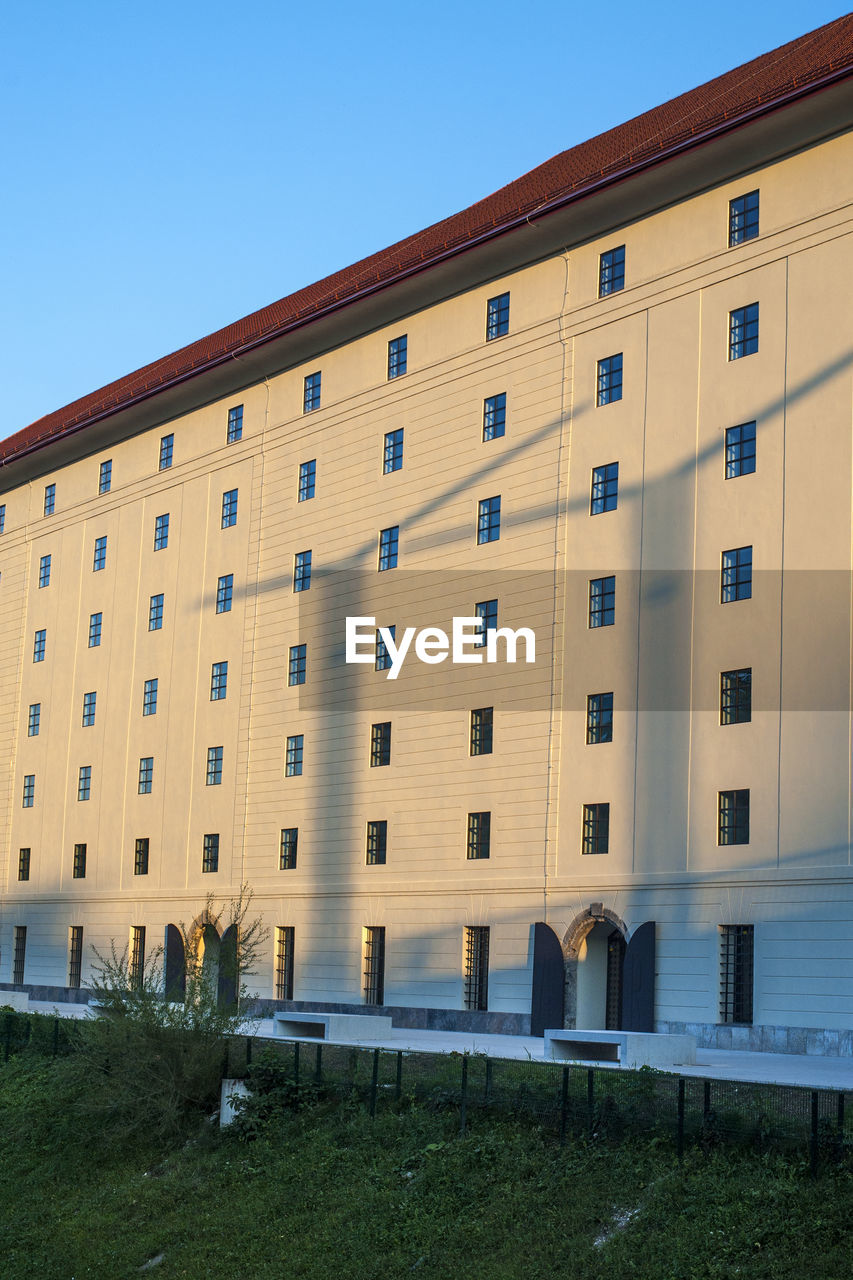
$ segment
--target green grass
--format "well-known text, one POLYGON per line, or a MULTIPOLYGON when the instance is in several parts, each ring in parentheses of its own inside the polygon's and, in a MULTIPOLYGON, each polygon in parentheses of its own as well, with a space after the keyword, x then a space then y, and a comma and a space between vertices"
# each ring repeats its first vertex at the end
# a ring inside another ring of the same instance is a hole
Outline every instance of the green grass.
POLYGON ((256 1126, 254 1140, 242 1140, 205 1122, 171 1145, 92 1126, 79 1106, 87 1087, 73 1058, 53 1061, 23 1054, 0 1068, 0 1275, 6 1280, 126 1279, 157 1254, 164 1260, 144 1275, 239 1280, 278 1276, 323 1280, 394 1280, 409 1276, 434 1280, 595 1280, 608 1275, 635 1276, 642 1280, 728 1280, 732 1277, 845 1280, 852 1275, 848 1229, 851 1177, 845 1170, 828 1170, 817 1182, 809 1179, 805 1161, 727 1149, 705 1156, 695 1151, 678 1167, 668 1142, 632 1140, 620 1146, 573 1141, 561 1149, 550 1132, 490 1113, 473 1112, 466 1137, 458 1137, 458 1111, 450 1106, 386 1101, 373 1121, 360 1103, 329 1099, 296 1113, 285 1110, 256 1126), (637 1210, 627 1227, 613 1230, 615 1213, 637 1210), (593 1241, 612 1229, 604 1245, 593 1241))

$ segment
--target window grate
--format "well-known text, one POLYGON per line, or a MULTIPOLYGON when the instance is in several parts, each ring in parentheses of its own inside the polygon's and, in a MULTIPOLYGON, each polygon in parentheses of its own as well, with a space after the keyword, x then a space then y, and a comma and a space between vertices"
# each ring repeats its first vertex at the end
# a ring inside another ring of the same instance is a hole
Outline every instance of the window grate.
POLYGON ((131 989, 137 990, 141 989, 143 985, 145 958, 145 946, 146 930, 145 926, 133 926, 131 932, 131 941, 129 975, 131 989))
POLYGON ((367 824, 366 853, 366 865, 385 865, 387 854, 387 820, 370 820, 367 824))
POLYGON ((69 953, 68 984, 69 988, 79 988, 81 984, 82 956, 83 948, 83 926, 71 926, 69 930, 69 953))
POLYGON ((364 929, 363 946, 364 950, 363 965, 363 996, 365 1004, 378 1005, 384 1004, 385 938, 385 926, 369 926, 364 929))
POLYGON ((479 926, 470 926, 465 928, 464 1006, 467 1010, 485 1011, 488 1007, 489 927, 479 926))
POLYGON ((722 1023, 751 1025, 753 1021, 754 949, 754 925, 724 925, 720 927, 721 941, 720 1006, 720 1019, 722 1023))
POLYGON ((298 828, 286 828, 280 830, 280 870, 286 870, 295 869, 297 864, 298 836, 298 828))
POLYGON ((275 998, 279 1000, 292 1000, 294 987, 293 979, 294 971, 294 946, 295 930, 293 926, 282 926, 276 928, 275 973, 275 998))
POLYGON ((467 860, 489 859, 490 855, 490 835, 491 811, 468 812, 467 837, 467 860))
POLYGON ((493 753, 493 707, 485 707, 471 710, 470 741, 469 749, 471 757, 493 753))
POLYGON ((27 930, 27 926, 16 926, 14 930, 14 947, 12 981, 14 985, 21 985, 24 981, 25 961, 27 930))

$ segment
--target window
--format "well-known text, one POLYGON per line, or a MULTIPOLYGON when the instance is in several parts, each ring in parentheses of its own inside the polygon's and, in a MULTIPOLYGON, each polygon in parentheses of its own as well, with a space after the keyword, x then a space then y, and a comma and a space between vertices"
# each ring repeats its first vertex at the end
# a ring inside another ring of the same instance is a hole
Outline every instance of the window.
POLYGON ((464 929, 464 1007, 469 1010, 485 1011, 488 1007, 488 984, 490 927, 470 926, 464 929))
POLYGON ((157 711, 158 689, 158 678, 151 678, 144 681, 142 716, 154 716, 157 711))
POLYGON ((4 534, 5 530, 6 510, 6 504, 0 504, 0 534, 4 534))
POLYGON ((727 725, 751 722, 752 671, 751 667, 721 672, 720 697, 720 725, 727 725))
POLYGON ((224 492, 222 497, 221 518, 221 528, 234 527, 237 523, 238 497, 238 490, 234 489, 229 491, 224 492))
POLYGON ((618 489, 618 462, 593 468, 591 493, 590 514, 595 515, 611 511, 617 509, 618 489))
POLYGON ((203 840, 203 850, 202 873, 213 873, 218 872, 220 838, 218 833, 209 833, 204 835, 203 840))
POLYGON ((31 850, 29 847, 23 847, 19 849, 18 876, 18 881, 29 881, 30 876, 31 850))
POLYGON ((102 612, 90 614, 88 638, 88 647, 99 647, 101 643, 102 625, 102 612))
POLYGON ((721 953, 720 1008, 720 1022, 725 1023, 751 1025, 753 1020, 754 948, 754 925, 722 925, 720 929, 721 953))
POLYGON ((721 586, 721 603, 727 603, 752 598, 752 546, 730 549, 722 553, 721 586))
POLYGON ((398 555, 399 525, 380 530, 378 568, 379 572, 397 567, 398 555))
POLYGON ((95 724, 96 704, 97 695, 95 691, 85 693, 83 698, 82 727, 90 727, 95 724))
POLYGON ((367 822, 366 849, 366 865, 385 865, 387 854, 387 820, 372 820, 367 822))
POLYGON ((72 878, 77 879, 85 878, 86 872, 87 844, 83 843, 73 845, 72 873, 72 878))
POLYGON ((295 594, 310 589, 311 581, 312 554, 310 550, 300 552, 295 555, 293 590, 295 594))
POLYGON ((31 775, 24 775, 23 782, 22 807, 26 808, 30 807, 34 807, 35 779, 35 774, 31 775))
POLYGON ((232 444, 241 440, 243 427, 243 404, 233 407, 228 410, 227 428, 227 443, 232 444))
POLYGON ((83 926, 70 926, 69 931, 69 959, 68 984, 70 988, 79 988, 81 984, 81 978, 83 943, 83 926))
POLYGON ((216 613, 219 614, 231 611, 232 606, 233 588, 233 574, 222 575, 218 579, 216 597, 216 613))
POLYGON ((487 309, 486 340, 490 341, 506 334, 509 328, 509 312, 510 294, 507 292, 487 300, 487 309))
POLYGON ((370 767, 380 767, 390 765, 391 749, 391 722, 382 722, 371 725, 371 738, 370 767))
MULTIPOLYGON (((381 634, 380 629, 376 629, 375 658, 375 671, 391 669, 392 661, 390 653, 381 634)), ((390 637, 393 642, 396 642, 396 625, 391 625, 383 628, 386 631, 390 633, 390 637)))
POLYGON ((474 609, 474 615, 482 621, 482 629, 480 637, 474 644, 474 648, 485 647, 487 643, 487 631, 497 629, 497 621, 498 601, 496 599, 476 603, 474 609))
POLYGON ((133 874, 137 876, 147 875, 149 867, 149 849, 150 845, 149 838, 138 838, 135 840, 133 874))
POLYGON ((53 514, 55 510, 55 503, 56 485, 53 483, 46 485, 44 492, 44 499, 43 512, 45 516, 53 514))
POLYGON ((590 580, 589 587, 589 615, 588 622, 589 628, 595 628, 614 625, 615 617, 615 576, 609 576, 590 580))
POLYGON ((469 752, 472 757, 493 753, 493 707, 485 707, 471 711, 469 752))
POLYGON ((388 367, 387 378, 391 380, 406 373, 407 369, 407 335, 403 335, 388 342, 388 367))
POLYGON ((161 438, 159 454, 159 470, 170 469, 173 461, 174 435, 171 433, 161 438))
POLYGON ((583 804, 582 854, 607 854, 609 850, 609 803, 583 804))
POLYGON ((137 990, 141 989, 143 985, 145 961, 145 939, 146 931, 145 926, 132 926, 131 931, 129 969, 129 980, 131 989, 137 990))
POLYGON ((404 429, 400 428, 385 434, 384 439, 383 472, 385 474, 401 470, 403 465, 404 429))
POLYGON ((733 247, 758 236, 759 232, 759 191, 755 190, 729 201, 729 246, 733 247))
POLYGON ((365 1003, 371 1005, 382 1005, 384 1001, 385 937, 385 926, 368 926, 363 930, 363 995, 365 1003))
POLYGON ((756 423, 753 421, 725 429, 725 479, 734 478, 756 472, 756 423))
POLYGON ((759 315, 759 305, 757 302, 744 307, 731 311, 729 318, 729 360, 732 361, 758 352, 759 315))
POLYGON ((587 702, 586 744, 598 744, 612 741, 613 727, 613 692, 608 692, 588 695, 587 702))
POLYGON ((298 834, 298 827, 281 829, 280 836, 280 859, 279 864, 280 870, 286 870, 295 869, 297 864, 298 834))
POLYGON ((491 814, 489 810, 484 812, 469 812, 467 822, 467 860, 489 859, 490 855, 490 826, 491 814))
POLYGON ((111 488, 112 464, 112 460, 105 460, 100 463, 99 474, 99 484, 98 491, 100 495, 109 492, 111 488))
POLYGON ((598 361, 597 368, 597 396, 596 403, 599 407, 622 399, 623 355, 619 353, 598 361))
POLYGON ((228 661, 220 661, 212 664, 210 695, 210 701, 223 700, 227 697, 228 661))
POLYGON ((163 620, 164 593, 150 596, 149 605, 149 610, 148 631, 162 630, 163 620))
POLYGON ((51 573, 51 554, 41 556, 40 560, 38 584, 39 588, 44 588, 49 586, 51 573))
POLYGON ((321 372, 318 371, 304 377, 303 413, 307 413, 320 407, 321 397, 321 372))
POLYGON ((22 985, 24 981, 25 959, 27 930, 26 926, 14 926, 14 944, 12 978, 13 985, 22 985))
POLYGON ((307 647, 304 643, 296 646, 291 646, 289 652, 288 681, 289 686, 303 685, 306 681, 307 647))
POLYGON ((503 437, 505 433, 506 417, 506 392, 484 399, 483 428, 482 438, 484 442, 503 437))
POLYGON ((34 638, 33 661, 35 663, 44 661, 46 648, 46 629, 40 629, 35 632, 34 638))
POLYGON ((286 744, 285 777, 301 776, 303 771, 304 734, 287 736, 286 744))
POLYGON ((316 459, 300 463, 299 470, 298 501, 302 502, 314 498, 316 481, 316 459))
POLYGON ((155 517, 155 528, 153 549, 156 551, 164 549, 168 546, 169 529, 169 513, 165 513, 155 517))
POLYGON ((500 540, 500 519, 501 499, 499 495, 484 500, 480 500, 478 508, 477 543, 482 544, 500 540))
POLYGON ((223 746, 214 746, 207 749, 207 757, 206 786, 221 785, 222 779, 223 755, 223 746))
POLYGON ((749 823, 750 793, 749 789, 737 789, 739 790, 719 791, 718 796, 718 846, 749 844, 749 823))
POLYGON ((95 538, 93 561, 93 572, 101 571, 106 567, 107 535, 95 538))
POLYGON ((139 762, 138 787, 138 794, 150 794, 152 791, 153 777, 153 757, 142 757, 139 762))
POLYGON ((623 245, 601 254, 599 262, 599 297, 604 297, 624 289, 625 271, 625 246, 623 245))
POLYGON ((282 926, 276 928, 275 973, 275 998, 279 1000, 292 1000, 294 988, 293 976, 294 972, 294 939, 295 931, 293 926, 282 926))
POLYGON ((30 704, 28 714, 28 737, 39 736, 40 724, 41 703, 30 704))
POLYGON ((87 801, 90 799, 92 767, 89 765, 79 767, 78 780, 78 790, 77 797, 78 801, 87 801))

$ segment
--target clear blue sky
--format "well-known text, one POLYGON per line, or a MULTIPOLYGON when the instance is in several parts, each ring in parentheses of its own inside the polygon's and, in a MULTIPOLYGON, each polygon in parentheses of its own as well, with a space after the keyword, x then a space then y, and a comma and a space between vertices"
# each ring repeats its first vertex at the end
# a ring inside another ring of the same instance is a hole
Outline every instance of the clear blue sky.
POLYGON ((134 5, 113 0, 7 0, 0 8, 4 196, 0 203, 3 436, 123 374, 472 203, 556 153, 846 12, 835 4, 779 0, 689 12, 686 3, 558 3, 554 0, 435 0, 420 4, 335 0, 309 5, 288 0, 171 0, 134 5))

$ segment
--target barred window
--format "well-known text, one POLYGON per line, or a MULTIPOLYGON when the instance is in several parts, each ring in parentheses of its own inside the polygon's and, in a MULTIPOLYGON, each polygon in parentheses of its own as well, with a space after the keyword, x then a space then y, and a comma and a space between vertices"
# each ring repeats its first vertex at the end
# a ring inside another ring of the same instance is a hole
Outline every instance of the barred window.
POLYGON ((304 377, 303 413, 307 413, 320 407, 321 397, 321 372, 318 371, 304 377))
POLYGON ((587 744, 598 744, 612 741, 613 727, 613 692, 607 692, 587 695, 587 713, 586 740, 587 744))
POLYGON ((51 574, 51 555, 47 554, 40 557, 38 584, 40 589, 49 586, 51 574))
POLYGON ((757 352, 759 343, 759 304, 756 302, 745 307, 732 310, 729 317, 729 360, 732 361, 757 352))
POLYGON ((491 811, 481 811, 479 812, 469 812, 467 820, 467 860, 489 859, 490 855, 490 833, 491 811))
POLYGON ((233 594, 233 574, 219 576, 217 584, 216 603, 216 613, 219 614, 231 611, 233 594))
POLYGON ((404 429, 400 428, 385 434, 384 439, 383 466, 383 473, 387 474, 403 468, 404 429))
POLYGON ((722 553, 721 578, 721 603, 728 603, 752 598, 752 582, 753 550, 752 545, 728 550, 722 553))
POLYGON ((390 653, 382 636, 381 630, 388 632, 392 641, 396 642, 396 625, 388 625, 381 629, 376 629, 375 660, 375 671, 391 669, 392 661, 390 653))
POLYGON ((464 931, 464 1007, 469 1010, 485 1011, 488 1007, 488 986, 490 930, 488 926, 467 926, 464 931))
POLYGON ((298 827, 281 829, 280 836, 280 870, 286 870, 295 869, 297 864, 298 836, 298 827))
POLYGON ((756 422, 753 421, 727 428, 725 434, 725 479, 736 478, 743 475, 754 473, 756 469, 756 422))
POLYGON ((618 353, 597 362, 597 394, 596 403, 599 407, 622 399, 623 363, 623 353, 618 353))
POLYGON ((288 686, 294 686, 306 684, 307 660, 307 644, 300 644, 290 647, 288 669, 288 686))
POLYGON ((599 262, 599 297, 604 297, 624 289, 625 275, 625 246, 623 245, 601 254, 599 262))
POLYGON ((31 853, 31 848, 22 846, 19 850, 18 877, 18 881, 28 881, 30 877, 31 853))
POLYGON ((582 854, 607 854, 609 850, 609 825, 610 807, 609 803, 583 804, 583 821, 582 854))
POLYGON ((486 442, 505 436, 506 416, 506 393, 501 393, 484 399, 483 428, 482 442, 486 442))
POLYGON ((206 786, 221 785, 222 780, 223 762, 223 746, 214 746, 207 749, 206 786))
POLYGON ((754 925, 722 925, 720 929, 721 955, 720 966, 720 1022, 730 1024, 752 1025, 753 1020, 754 954, 754 925))
POLYGON ((161 629, 163 624, 164 594, 160 593, 150 597, 149 604, 149 608, 148 631, 154 631, 161 629))
POLYGON ((14 944, 12 974, 12 985, 22 985, 24 981, 25 961, 27 930, 27 926, 14 926, 14 944))
POLYGON ((168 547, 170 514, 168 512, 155 517, 155 527, 153 548, 155 551, 168 547))
POLYGON ((227 429, 227 443, 230 444, 240 441, 242 437, 243 425, 243 404, 232 407, 228 410, 227 429))
POLYGON ((385 926, 368 926, 363 929, 363 996, 365 1004, 374 1005, 382 1005, 384 1001, 385 939, 385 926))
POLYGON ((171 469, 173 460, 174 438, 174 433, 170 433, 161 438, 160 443, 158 467, 159 470, 171 469))
POLYGON ((406 373, 407 369, 407 335, 401 335, 400 337, 390 340, 388 344, 388 357, 387 378, 391 380, 406 373))
POLYGON ((490 341, 507 333, 509 328, 509 312, 510 296, 509 291, 488 300, 487 305, 486 340, 490 341))
POLYGON ((158 688, 159 682, 158 678, 146 679, 144 683, 142 716, 150 716, 156 714, 158 697, 158 688))
POLYGON ((589 606, 588 625, 592 629, 615 624, 615 575, 589 580, 589 606))
POLYGON ((618 500, 618 461, 592 469, 592 477, 590 514, 594 515, 608 512, 616 509, 618 500))
POLYGON ((100 495, 109 492, 111 488, 112 464, 112 460, 105 460, 100 463, 99 474, 99 486, 98 491, 100 495))
POLYGON ((68 988, 78 989, 81 984, 81 980, 83 945, 83 926, 70 926, 69 931, 68 956, 68 988))
POLYGON ((102 629, 102 612, 90 614, 88 638, 88 647, 99 647, 101 643, 102 629))
POLYGON ((294 941, 295 931, 293 926, 281 926, 276 928, 275 972, 274 976, 275 988, 275 999, 280 1000, 292 1000, 294 988, 293 978, 294 972, 294 941))
POLYGON ((224 529, 230 527, 236 526, 237 522, 238 504, 238 489, 233 489, 223 493, 222 497, 221 516, 221 528, 224 529))
POLYGON ((82 721, 82 727, 90 727, 94 725, 96 714, 96 705, 97 693, 93 691, 84 694, 83 700, 82 721))
POLYGON ((137 838, 135 841, 133 875, 138 876, 147 875, 149 866, 149 849, 150 845, 149 838, 137 838))
POLYGON ((471 710, 469 753, 472 757, 493 753, 493 707, 485 707, 471 710))
POLYGON ((391 722, 382 722, 371 725, 371 738, 370 761, 371 767, 378 767, 390 765, 391 751, 391 722))
POLYGON ((310 589, 311 582, 312 554, 311 550, 307 550, 295 554, 293 588, 294 594, 310 589))
POLYGON ((399 526, 393 526, 380 531, 379 542, 379 548, 378 571, 384 571, 397 567, 398 559, 399 526))
POLYGON ((86 843, 77 843, 73 846, 72 869, 72 878, 77 879, 85 878, 86 874, 87 848, 86 843))
POLYGON ((758 236, 759 232, 759 191, 755 190, 729 201, 729 246, 733 247, 758 236))
POLYGON ((487 499, 479 501, 478 512, 477 539, 478 545, 500 540, 501 496, 497 495, 487 499))
POLYGON ((213 873, 218 872, 220 838, 218 833, 209 833, 204 835, 203 840, 203 852, 202 873, 213 873))
POLYGON ((366 847, 366 865, 382 865, 386 864, 387 846, 387 820, 371 820, 367 822, 366 847))
POLYGON ((94 544, 93 563, 93 572, 104 570, 106 565, 107 541, 107 535, 96 537, 94 544))
POLYGON ((751 722, 752 684, 752 668, 745 668, 721 672, 720 697, 720 725, 727 725, 751 722))
POLYGON ((304 734, 288 736, 286 743, 285 777, 302 776, 303 767, 304 734))
POLYGON ((749 789, 738 789, 718 792, 718 846, 749 844, 750 793, 749 789))
POLYGON ((299 470, 298 502, 309 500, 315 496, 316 473, 316 460, 311 460, 300 463, 299 470))
POLYGON ((145 926, 132 926, 130 944, 129 981, 131 989, 140 990, 143 985, 145 960, 145 946, 146 930, 145 926))

